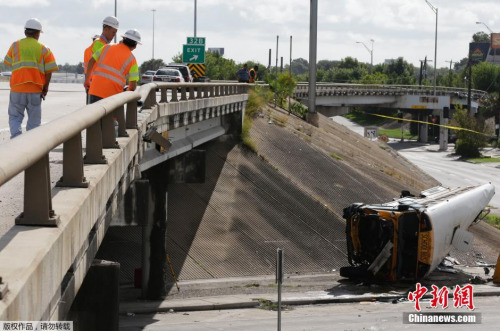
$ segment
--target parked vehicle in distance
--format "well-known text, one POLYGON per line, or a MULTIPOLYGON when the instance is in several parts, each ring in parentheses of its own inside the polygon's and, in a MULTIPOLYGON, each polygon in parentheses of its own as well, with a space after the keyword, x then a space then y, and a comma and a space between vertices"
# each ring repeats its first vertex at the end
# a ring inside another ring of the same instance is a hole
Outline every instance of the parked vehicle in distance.
POLYGON ((165 65, 167 66, 163 67, 159 69, 164 69, 168 68, 175 69, 179 70, 181 72, 185 82, 193 82, 193 77, 189 68, 187 65, 175 63, 171 63, 173 64, 165 65))
POLYGON ((143 84, 149 83, 153 81, 153 77, 156 71, 152 70, 149 70, 142 74, 140 83, 143 84))
POLYGON ((153 81, 170 82, 185 82, 184 78, 182 74, 179 70, 172 68, 163 68, 157 70, 153 77, 153 81))

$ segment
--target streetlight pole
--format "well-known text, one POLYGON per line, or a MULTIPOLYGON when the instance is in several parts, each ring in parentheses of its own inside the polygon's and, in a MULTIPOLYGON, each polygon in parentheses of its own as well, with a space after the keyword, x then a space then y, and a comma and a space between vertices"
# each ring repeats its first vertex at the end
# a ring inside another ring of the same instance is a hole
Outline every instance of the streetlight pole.
MULTIPOLYGON (((114 16, 117 17, 117 0, 115 0, 114 12, 114 16)), ((117 38, 115 34, 114 41, 115 44, 117 42, 117 38)))
MULTIPOLYGON (((481 24, 485 26, 490 33, 490 44, 491 44, 493 31, 483 22, 476 22, 476 24, 481 24)), ((493 49, 493 64, 495 64, 495 61, 496 49, 493 49)))
POLYGON ((434 7, 428 0, 425 0, 426 2, 434 13, 435 13, 436 17, 435 34, 435 47, 434 66, 434 87, 433 94, 435 97, 436 93, 436 85, 437 73, 436 69, 437 61, 437 37, 438 17, 438 8, 434 7))
POLYGON ((317 48, 317 22, 318 4, 318 0, 310 0, 310 20, 309 43, 309 73, 308 96, 308 112, 306 116, 307 122, 317 127, 318 127, 318 115, 316 111, 316 82, 317 48))
POLYGON ((481 24, 485 26, 488 30, 491 34, 492 33, 494 32, 483 22, 476 22, 476 24, 481 24))
POLYGON ((371 74, 372 74, 373 68, 373 46, 374 40, 372 39, 370 39, 372 43, 372 45, 371 49, 369 48, 362 42, 357 41, 356 43, 362 44, 370 54, 371 58, 370 73, 371 74))
POLYGON ((154 35, 155 29, 155 14, 156 10, 154 9, 152 10, 153 14, 153 31, 152 38, 153 36, 152 49, 152 59, 154 59, 154 45, 155 39, 154 35))
POLYGON ((196 37, 197 29, 197 0, 194 0, 194 37, 196 37))

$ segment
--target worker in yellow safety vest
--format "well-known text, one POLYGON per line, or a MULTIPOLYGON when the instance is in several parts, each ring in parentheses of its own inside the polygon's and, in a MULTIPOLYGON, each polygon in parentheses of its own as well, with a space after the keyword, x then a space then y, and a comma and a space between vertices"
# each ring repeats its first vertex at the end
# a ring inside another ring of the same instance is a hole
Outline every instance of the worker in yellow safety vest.
POLYGON ((91 74, 87 74, 84 86, 89 92, 89 103, 93 103, 108 97, 122 92, 128 80, 129 84, 127 90, 131 91, 135 90, 139 79, 139 72, 136 60, 132 52, 141 41, 141 34, 135 29, 127 31, 123 36, 123 40, 119 44, 111 45, 106 45, 96 52, 89 61, 88 70, 91 74))
MULTIPOLYGON (((102 23, 103 27, 101 35, 96 35, 93 37, 93 41, 91 45, 86 48, 84 52, 84 60, 83 64, 84 70, 85 75, 87 75, 88 63, 93 54, 95 53, 105 45, 109 44, 116 34, 119 27, 119 22, 117 18, 113 16, 109 16, 104 18, 102 23)), ((87 105, 88 103, 88 89, 87 92, 87 105)), ((88 73, 89 75, 92 73, 88 73)))
POLYGON ((12 68, 12 74, 10 80, 10 98, 8 111, 11 139, 21 134, 22 130, 21 128, 24 117, 24 111, 27 110, 28 118, 26 129, 29 130, 39 126, 41 122, 41 102, 47 94, 52 73, 58 69, 54 56, 50 49, 38 41, 39 37, 42 32, 42 26, 39 20, 35 18, 31 18, 25 23, 24 30, 26 38, 21 39, 13 43, 9 49, 4 59, 4 63, 12 68))

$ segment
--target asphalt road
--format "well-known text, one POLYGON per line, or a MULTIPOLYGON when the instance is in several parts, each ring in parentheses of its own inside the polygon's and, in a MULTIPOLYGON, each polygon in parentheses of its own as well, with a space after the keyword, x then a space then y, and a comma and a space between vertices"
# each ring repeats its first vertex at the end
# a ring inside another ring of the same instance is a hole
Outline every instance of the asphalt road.
MULTIPOLYGON (((300 330, 328 331, 333 330, 400 330, 404 329, 451 330, 491 330, 500 324, 500 315, 498 309, 500 302, 500 297, 474 297, 474 303, 476 308, 473 312, 481 314, 481 324, 470 325, 460 324, 419 324, 403 324, 403 312, 415 313, 414 304, 409 302, 403 302, 395 304, 388 302, 367 302, 303 306, 296 306, 289 310, 282 312, 282 329, 287 331, 300 330)), ((152 315, 126 315, 120 317, 120 330, 126 331, 137 330, 174 330, 178 331, 189 330, 207 331, 216 330, 277 330, 277 312, 254 308, 252 309, 242 309, 184 312, 160 313, 152 315)), ((450 313, 456 313, 469 312, 468 309, 449 307, 445 311, 440 308, 430 308, 429 299, 421 304, 423 312, 450 313)))
MULTIPOLYGON (((49 87, 49 91, 44 102, 42 102, 42 125, 53 120, 70 113, 84 106, 86 95, 82 84, 73 84, 51 83, 49 87)), ((10 136, 8 120, 8 111, 10 89, 8 81, 0 81, 0 109, 3 109, 0 112, 0 144, 10 139, 10 136)), ((23 122, 23 129, 26 127, 27 115, 26 115, 23 122)))
MULTIPOLYGON (((481 184, 491 182, 497 189, 500 192, 500 163, 486 163, 476 164, 459 160, 459 157, 453 154, 454 150, 454 145, 450 144, 447 151, 438 151, 440 145, 436 144, 426 144, 414 142, 408 142, 390 141, 389 145, 396 150, 401 155, 420 168, 426 173, 434 178, 444 186, 449 187, 457 187, 481 184)), ((335 121, 347 127, 360 135, 364 135, 364 128, 340 116, 331 117, 335 121)), ((500 193, 498 193, 491 200, 490 205, 495 213, 500 214, 500 193)), ((500 150, 496 149, 488 149, 483 152, 487 155, 500 156, 500 150)))

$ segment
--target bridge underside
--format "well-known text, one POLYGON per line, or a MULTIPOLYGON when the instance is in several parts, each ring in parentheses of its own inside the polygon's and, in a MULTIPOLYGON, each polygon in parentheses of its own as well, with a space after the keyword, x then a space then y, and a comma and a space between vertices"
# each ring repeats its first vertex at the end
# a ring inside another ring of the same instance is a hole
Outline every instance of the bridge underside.
MULTIPOLYGON (((370 167, 373 161, 363 162, 365 169, 360 172, 344 161, 336 161, 318 150, 305 139, 298 139, 295 134, 275 125, 269 125, 267 119, 257 118, 253 124, 252 135, 259 152, 268 162, 254 153, 241 148, 230 139, 224 139, 198 147, 206 149, 207 166, 205 183, 195 184, 168 184, 167 195, 167 250, 179 280, 201 279, 273 274, 276 248, 284 248, 286 256, 285 272, 290 274, 305 273, 330 272, 346 264, 345 223, 341 216, 342 209, 353 201, 368 200, 375 202, 389 200, 405 188, 413 190, 415 178, 411 178, 412 185, 370 167), (368 198, 366 192, 373 192, 368 198)), ((121 263, 122 283, 132 283, 135 269, 141 266, 141 230, 136 227, 110 228, 99 253, 99 258, 117 261, 121 263)), ((323 117, 323 123, 329 126, 335 124, 323 117)), ((340 135, 330 127, 327 127, 329 134, 340 135)), ((356 142, 359 148, 365 148, 364 143, 356 142)), ((344 141, 349 137, 338 138, 344 141)))

